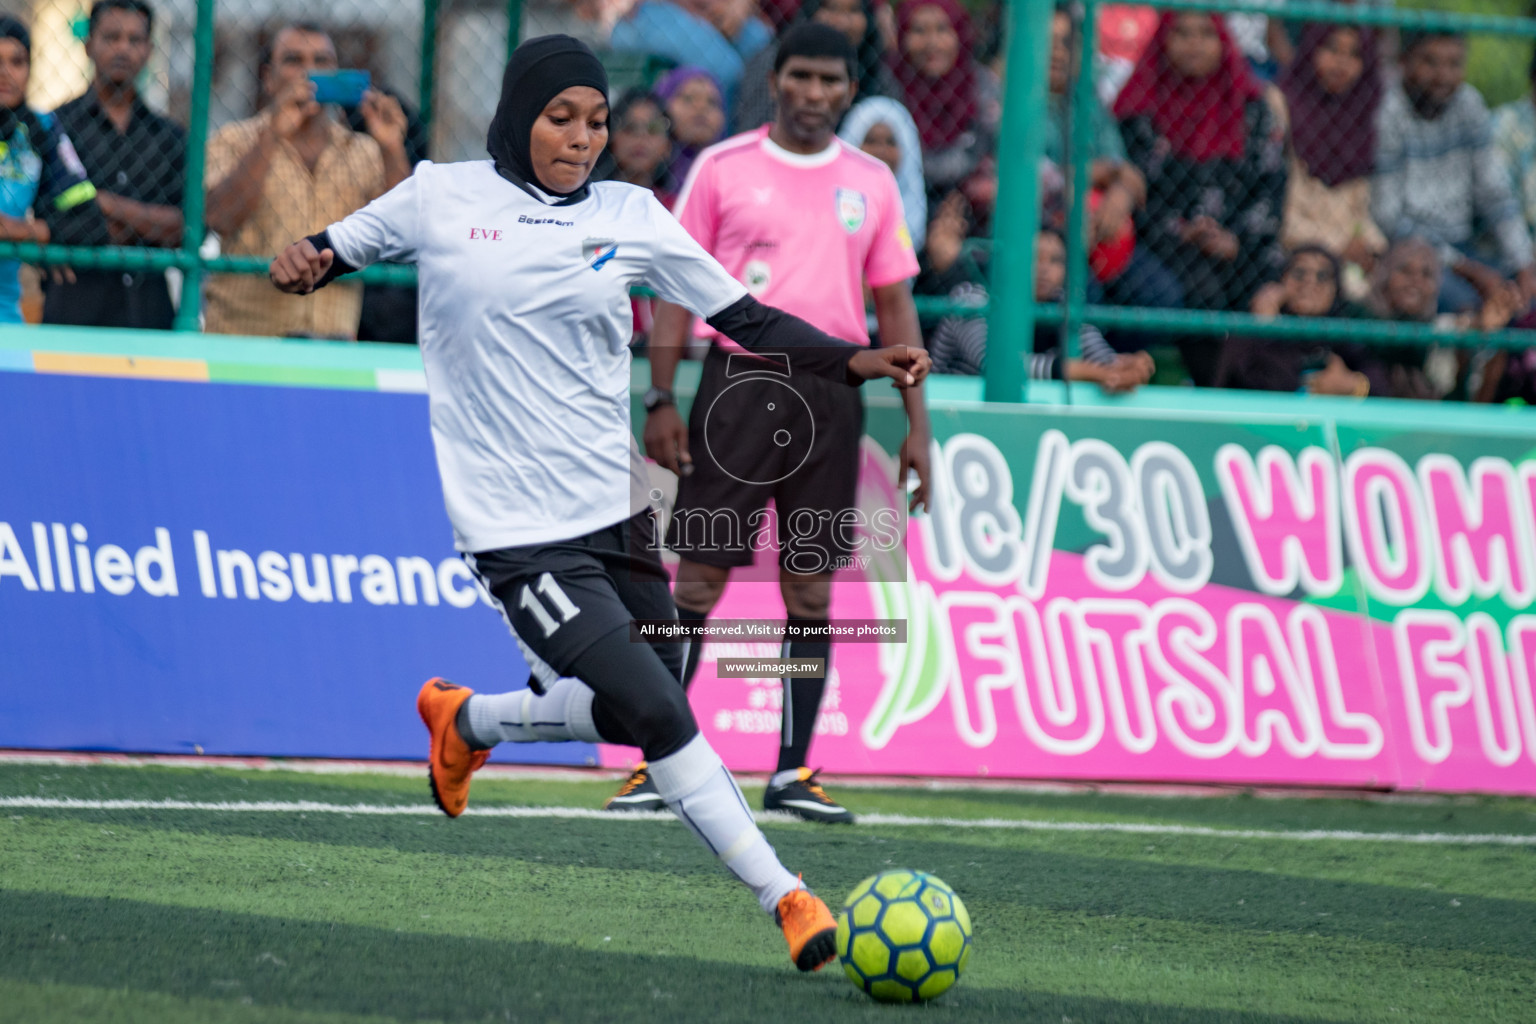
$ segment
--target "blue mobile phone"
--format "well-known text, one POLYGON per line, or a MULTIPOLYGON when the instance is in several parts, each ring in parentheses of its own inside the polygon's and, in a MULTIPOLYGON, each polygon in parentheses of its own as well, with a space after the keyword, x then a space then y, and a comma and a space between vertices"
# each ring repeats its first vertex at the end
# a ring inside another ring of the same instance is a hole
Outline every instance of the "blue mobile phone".
POLYGON ((315 100, 322 104, 335 104, 349 108, 359 106, 364 95, 371 87, 371 76, 368 71, 355 69, 339 69, 334 71, 320 72, 311 72, 308 77, 315 86, 315 100))

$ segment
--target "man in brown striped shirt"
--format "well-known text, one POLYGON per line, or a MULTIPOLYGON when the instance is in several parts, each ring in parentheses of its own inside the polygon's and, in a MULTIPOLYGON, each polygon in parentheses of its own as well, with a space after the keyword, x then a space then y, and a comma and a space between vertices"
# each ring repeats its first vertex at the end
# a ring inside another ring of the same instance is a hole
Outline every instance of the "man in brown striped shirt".
MULTIPOLYGON (((399 102, 374 90, 366 93, 361 108, 367 133, 354 132, 316 101, 309 73, 337 69, 335 44, 321 27, 303 23, 285 26, 276 33, 259 74, 270 104, 255 117, 225 125, 209 142, 205 180, 209 186, 207 225, 221 236, 223 254, 272 256, 296 237, 305 236, 357 210, 407 177, 411 171, 404 144, 407 122, 399 102)), ((215 333, 354 339, 361 310, 362 284, 340 284, 309 297, 275 294, 264 276, 218 275, 207 286, 206 330, 215 333)))

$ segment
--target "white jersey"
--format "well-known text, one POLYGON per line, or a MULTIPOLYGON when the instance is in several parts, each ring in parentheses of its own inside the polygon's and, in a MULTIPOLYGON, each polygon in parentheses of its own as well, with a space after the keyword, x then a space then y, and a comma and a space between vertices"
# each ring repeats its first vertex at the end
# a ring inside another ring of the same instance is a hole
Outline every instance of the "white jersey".
POLYGON ((710 317, 747 295, 747 291, 698 245, 647 189, 616 182, 592 183, 588 198, 569 206, 548 206, 500 176, 489 161, 435 165, 425 161, 402 184, 327 229, 337 256, 358 269, 379 260, 413 263, 419 267, 420 346, 426 374, 438 468, 458 550, 474 552, 571 539, 627 519, 639 508, 631 500, 630 352, 632 317, 629 288, 639 282, 701 316, 710 317))

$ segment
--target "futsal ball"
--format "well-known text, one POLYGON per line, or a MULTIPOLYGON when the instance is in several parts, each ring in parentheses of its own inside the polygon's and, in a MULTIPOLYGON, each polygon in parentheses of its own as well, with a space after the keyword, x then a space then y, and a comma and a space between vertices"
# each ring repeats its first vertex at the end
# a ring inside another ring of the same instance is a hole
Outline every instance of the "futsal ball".
POLYGON ((970 957, 971 921, 962 901, 944 881, 922 871, 900 869, 884 871, 863 881, 851 892, 839 917, 836 938, 838 955, 848 977, 874 999, 885 1002, 911 1002, 931 999, 948 990, 964 970, 970 957))

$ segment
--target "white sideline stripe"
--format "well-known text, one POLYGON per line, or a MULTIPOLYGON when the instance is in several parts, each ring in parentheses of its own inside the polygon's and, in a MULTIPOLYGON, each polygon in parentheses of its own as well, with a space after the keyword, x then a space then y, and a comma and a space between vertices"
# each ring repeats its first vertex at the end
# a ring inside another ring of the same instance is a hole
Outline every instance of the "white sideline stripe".
MULTIPOLYGON (((1536 846, 1536 834, 1483 834, 1375 832, 1335 830, 1246 830, 1170 824, 1034 820, 1030 819, 925 817, 872 813, 859 815, 860 825, 904 826, 1076 833, 1114 833, 1140 835, 1205 837, 1236 840, 1353 841, 1415 844, 1536 846)), ((174 800, 97 800, 15 796, 0 798, 0 809, 123 810, 196 811, 222 813, 283 813, 437 817, 442 813, 430 805, 341 804, 313 801, 251 801, 213 802, 174 800)), ((674 821, 670 812, 609 812, 590 808, 558 807, 484 806, 466 809, 466 817, 622 821, 674 821)), ((798 818, 782 812, 756 812, 757 821, 773 823, 799 822, 798 818)))

